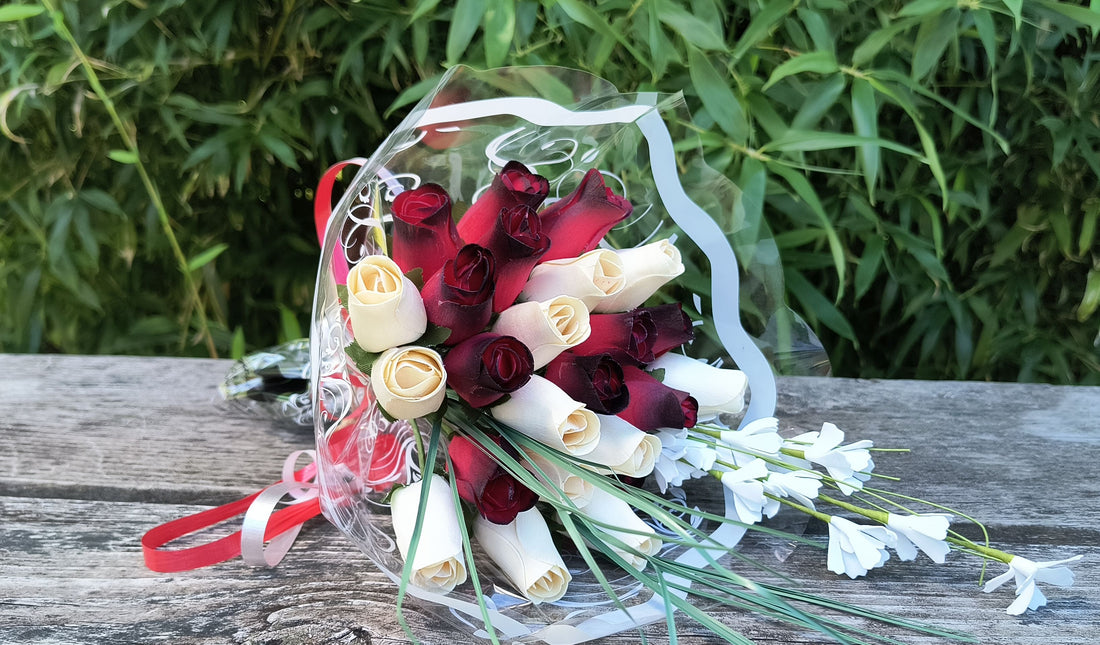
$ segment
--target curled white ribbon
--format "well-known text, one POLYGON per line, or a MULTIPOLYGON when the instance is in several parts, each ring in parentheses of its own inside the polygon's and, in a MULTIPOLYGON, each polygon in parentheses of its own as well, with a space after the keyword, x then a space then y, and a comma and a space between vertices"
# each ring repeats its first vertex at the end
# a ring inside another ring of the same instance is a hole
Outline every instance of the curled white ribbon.
MULTIPOLYGON (((272 538, 265 548, 264 539, 268 524, 276 507, 285 495, 294 499, 289 504, 297 504, 317 498, 319 494, 315 468, 309 480, 299 481, 295 479, 295 469, 297 461, 302 455, 307 455, 312 461, 316 461, 316 452, 312 450, 299 450, 290 454, 284 462, 281 481, 266 488, 257 495, 244 515, 241 531, 241 557, 248 565, 274 567, 285 557, 303 526, 299 524, 272 538)), ((311 464, 305 468, 311 468, 311 464)))

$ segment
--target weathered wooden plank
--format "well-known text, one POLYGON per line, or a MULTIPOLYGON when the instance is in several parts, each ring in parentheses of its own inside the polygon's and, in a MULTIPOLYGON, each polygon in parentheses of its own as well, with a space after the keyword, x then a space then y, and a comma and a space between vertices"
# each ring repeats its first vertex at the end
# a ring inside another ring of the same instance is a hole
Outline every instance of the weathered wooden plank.
MULTIPOLYGON (((214 386, 230 364, 226 361, 100 357, 0 356, 0 431, 7 457, 0 471, 0 643, 124 642, 383 643, 406 641, 393 614, 394 587, 334 528, 319 520, 308 525, 291 555, 275 570, 252 569, 238 562, 166 577, 143 567, 137 539, 150 527, 211 504, 226 502, 275 480, 283 455, 312 443, 310 433, 228 413, 214 405, 214 386)), ((1063 388, 1033 385, 813 379, 781 380, 780 427, 793 432, 814 429, 828 419, 848 431, 851 438, 873 438, 879 446, 909 446, 912 454, 880 453, 877 470, 905 478, 890 488, 938 500, 987 520, 999 544, 1032 558, 1049 559, 1084 552, 1074 589, 1050 591, 1050 607, 1017 619, 1002 614, 1012 592, 984 595, 975 588, 977 562, 955 554, 946 565, 892 562, 863 580, 848 581, 825 571, 823 551, 800 546, 781 568, 825 595, 984 636, 983 642, 1009 645, 1095 642, 1100 582, 1097 492, 1088 477, 1100 452, 1100 388, 1063 388)), ((720 618, 761 643, 817 643, 820 638, 719 609, 720 618)), ((408 619, 428 634, 427 642, 455 642, 454 636, 414 605, 408 619)), ((681 619, 683 643, 713 643, 707 632, 681 619)), ((937 641, 885 629, 912 644, 937 641)), ((627 633, 604 642, 634 643, 638 636, 627 633)), ((665 628, 654 625, 646 632, 659 643, 665 628)))

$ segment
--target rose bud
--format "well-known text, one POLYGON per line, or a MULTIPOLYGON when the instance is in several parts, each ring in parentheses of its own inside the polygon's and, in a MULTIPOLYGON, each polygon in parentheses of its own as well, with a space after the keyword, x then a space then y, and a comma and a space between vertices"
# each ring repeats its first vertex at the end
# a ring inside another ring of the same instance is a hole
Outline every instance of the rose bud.
POLYGON ((658 436, 644 432, 619 417, 600 415, 601 425, 601 438, 596 448, 583 458, 587 461, 608 467, 595 471, 607 474, 613 473, 628 478, 643 478, 651 473, 662 450, 662 442, 658 436))
POLYGON ((449 351, 444 361, 447 372, 447 384, 465 401, 475 409, 494 403, 508 393, 513 392, 527 383, 534 370, 533 358, 529 349, 520 341, 512 337, 491 333, 483 333, 474 336, 457 345, 449 351))
POLYGON ((351 269, 347 277, 348 299, 348 312, 353 334, 357 343, 368 352, 379 352, 417 339, 425 332, 427 320, 423 302, 414 284, 404 276, 396 263, 388 257, 381 255, 373 255, 365 258, 351 269))
POLYGON ((549 260, 575 257, 594 249, 610 229, 630 215, 633 208, 628 200, 616 194, 606 186, 599 170, 593 169, 587 172, 577 189, 569 196, 546 207, 540 214, 545 232, 553 242, 544 259, 549 260))
POLYGON ((657 554, 664 545, 653 528, 640 519, 627 502, 602 488, 595 487, 591 501, 582 511, 587 516, 603 525, 620 527, 633 532, 619 531, 596 525, 592 526, 598 540, 602 532, 612 536, 628 548, 620 548, 609 541, 602 542, 635 569, 640 571, 646 568, 648 562, 645 557, 657 554))
POLYGON ((510 160, 494 178, 488 189, 484 191, 463 215, 457 226, 458 233, 466 240, 482 240, 496 227, 500 211, 522 204, 536 210, 549 193, 549 184, 545 177, 530 172, 522 163, 510 160))
POLYGON ((694 340, 694 327, 691 320, 683 311, 681 303, 672 303, 652 307, 648 307, 638 310, 648 312, 656 328, 656 338, 651 345, 654 355, 659 357, 669 351, 694 340))
POLYGON ((490 408, 490 412, 495 419, 510 426, 517 431, 547 446, 574 456, 583 456, 594 448, 599 439, 599 420, 596 415, 581 404, 573 400, 552 383, 535 374, 526 385, 512 393, 505 402, 490 408))
POLYGON ((546 501, 558 501, 565 497, 578 508, 583 508, 589 502, 595 485, 584 477, 568 471, 537 453, 531 450, 523 449, 527 462, 525 466, 536 478, 548 485, 549 491, 560 491, 561 495, 546 501))
POLYGON ((572 398, 598 414, 613 415, 625 409, 629 400, 629 393, 626 387, 621 365, 608 354, 601 354, 590 356, 583 356, 568 352, 564 352, 548 364, 545 374, 546 378, 557 385, 572 398))
POLYGON ((588 356, 608 354, 622 364, 641 366, 654 360, 653 343, 658 339, 658 330, 649 311, 645 309, 637 309, 632 311, 618 314, 590 314, 590 325, 593 331, 588 339, 573 349, 575 354, 588 356))
POLYGON ((421 292, 428 321, 435 325, 451 330, 451 334, 442 344, 454 345, 485 329, 492 315, 492 297, 494 290, 495 263, 493 253, 472 243, 461 248, 453 260, 448 260, 440 270, 427 279, 421 292))
POLYGON ((689 428, 694 426, 697 420, 698 404, 695 399, 686 392, 668 387, 643 370, 629 365, 624 365, 623 370, 627 387, 630 392, 630 401, 627 407, 617 416, 643 431, 650 432, 663 428, 689 428))
POLYGON ((425 347, 407 346, 386 350, 373 363, 371 371, 371 382, 378 404, 391 416, 397 419, 410 419, 422 417, 436 411, 442 404, 445 397, 447 376, 442 359, 435 351, 425 347))
POLYGON ((493 305, 493 311, 498 313, 513 304, 525 285, 531 272, 549 246, 550 239, 542 234, 538 216, 532 208, 523 203, 500 211, 494 225, 484 236, 477 238, 477 242, 487 247, 496 259, 498 268, 493 305))
POLYGON ((588 252, 579 257, 542 262, 533 269, 521 294, 524 300, 546 300, 561 295, 567 295, 580 299, 591 312, 602 300, 618 294, 625 286, 622 263, 617 254, 609 250, 601 249, 588 252))
POLYGON ((560 296, 547 301, 518 303, 502 312, 492 327, 492 332, 517 338, 529 348, 533 356, 535 369, 540 369, 562 352, 585 341, 590 336, 589 315, 588 310, 580 300, 567 296, 560 296))
POLYGON ((600 313, 610 313, 628 311, 641 305, 662 286, 685 271, 679 250, 668 239, 638 247, 616 251, 623 265, 625 284, 624 289, 614 296, 600 302, 594 311, 600 313))
POLYGON ((707 363, 676 353, 669 352, 663 355, 646 368, 652 370, 664 370, 663 383, 669 387, 689 391, 698 403, 698 418, 704 420, 712 419, 723 413, 737 414, 741 412, 744 406, 744 397, 747 387, 747 376, 739 370, 718 368, 707 363))
POLYGON ((407 560, 411 541, 418 515, 424 513, 420 537, 412 563, 411 583, 420 588, 439 593, 449 593, 456 586, 465 582, 467 576, 459 520, 448 482, 440 476, 433 474, 430 478, 430 485, 424 509, 420 507, 421 488, 425 480, 418 481, 394 492, 391 499, 391 514, 396 543, 403 559, 407 560))
POLYGON ((462 435, 456 435, 449 441, 448 450, 459 496, 477 507, 481 516, 496 524, 507 524, 513 521, 517 514, 532 508, 537 501, 537 495, 512 476, 478 443, 462 435))
POLYGON ((405 273, 421 267, 424 276, 430 276, 440 270, 444 263, 455 256, 462 243, 451 215, 451 199, 441 186, 429 183, 398 194, 393 203, 393 230, 392 257, 405 273))
POLYGON ((535 605, 545 602, 555 602, 561 599, 567 591, 571 576, 555 546, 546 522, 537 509, 532 508, 519 514, 512 522, 505 525, 496 524, 479 517, 474 523, 474 535, 485 552, 519 591, 535 605))

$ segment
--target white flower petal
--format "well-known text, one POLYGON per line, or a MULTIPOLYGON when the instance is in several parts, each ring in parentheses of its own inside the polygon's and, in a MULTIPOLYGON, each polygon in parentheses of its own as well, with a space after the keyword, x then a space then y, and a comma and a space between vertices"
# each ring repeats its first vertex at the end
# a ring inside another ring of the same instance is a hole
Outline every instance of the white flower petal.
POLYGON ((632 477, 644 477, 652 472, 662 448, 661 440, 656 436, 648 434, 632 425, 628 422, 614 415, 597 415, 600 421, 600 438, 595 448, 583 458, 588 461, 606 466, 612 472, 632 477))
POLYGON ((385 255, 372 255, 363 259, 350 270, 347 277, 348 299, 347 307, 353 334, 357 343, 368 352, 377 352, 415 341, 425 332, 427 323, 426 313, 421 296, 412 282, 404 276, 396 263, 385 255))
POLYGON ((691 358, 675 352, 667 352, 646 367, 650 370, 664 370, 663 383, 672 388, 688 392, 698 401, 698 420, 703 421, 712 419, 723 413, 739 414, 744 408, 744 396, 747 389, 747 376, 739 370, 717 368, 703 361, 691 358))
POLYGON ((568 296, 558 296, 547 300, 518 303, 501 312, 492 329, 494 333, 515 337, 531 350, 536 370, 546 365, 562 352, 583 343, 591 334, 589 311, 581 300, 568 296))
POLYGON ((945 540, 952 516, 945 514, 898 515, 888 513, 886 525, 898 535, 897 552, 900 559, 904 561, 915 559, 917 547, 929 556, 934 562, 942 564, 951 549, 945 540))
POLYGON ((621 549, 608 543, 612 550, 631 566, 640 571, 646 567, 648 562, 642 555, 656 555, 664 544, 657 536, 655 530, 640 519, 627 502, 597 486, 590 502, 582 512, 593 519, 609 525, 642 532, 642 534, 630 533, 602 527, 593 527, 598 531, 602 531, 618 539, 633 550, 621 549))

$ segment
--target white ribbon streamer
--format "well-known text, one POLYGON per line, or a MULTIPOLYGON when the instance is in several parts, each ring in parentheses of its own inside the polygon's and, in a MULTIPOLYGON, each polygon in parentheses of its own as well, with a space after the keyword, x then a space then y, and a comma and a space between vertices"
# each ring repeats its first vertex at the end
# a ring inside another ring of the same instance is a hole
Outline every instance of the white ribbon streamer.
POLYGON ((284 462, 281 481, 263 490, 250 505, 242 521, 241 536, 241 557, 248 565, 274 567, 285 557, 300 531, 301 523, 271 539, 265 548, 264 538, 270 518, 283 497, 288 495, 294 499, 290 504, 298 504, 318 497, 319 489, 314 477, 307 481, 296 481, 294 477, 297 459, 304 454, 312 460, 316 460, 316 452, 312 450, 299 450, 290 454, 284 462))

